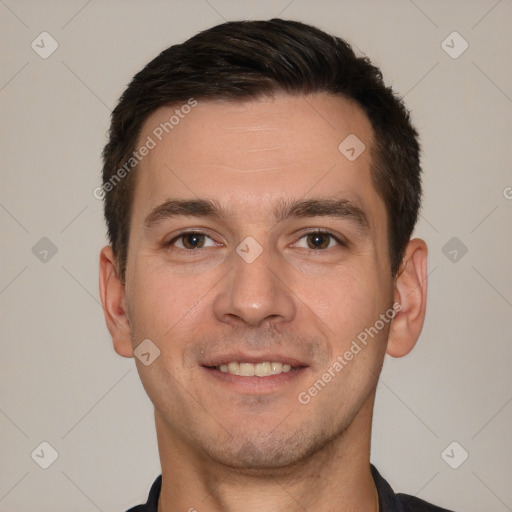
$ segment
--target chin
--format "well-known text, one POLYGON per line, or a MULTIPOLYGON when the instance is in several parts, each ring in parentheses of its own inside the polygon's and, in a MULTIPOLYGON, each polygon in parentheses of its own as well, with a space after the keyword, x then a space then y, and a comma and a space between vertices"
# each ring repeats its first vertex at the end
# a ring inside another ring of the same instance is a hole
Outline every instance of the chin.
POLYGON ((209 446, 206 450, 211 458, 224 465, 238 470, 248 474, 256 474, 266 471, 268 476, 268 470, 284 470, 297 464, 323 448, 336 436, 319 430, 317 425, 316 431, 310 428, 304 428, 294 432, 280 430, 267 433, 255 432, 239 435, 223 445, 219 444, 209 446))

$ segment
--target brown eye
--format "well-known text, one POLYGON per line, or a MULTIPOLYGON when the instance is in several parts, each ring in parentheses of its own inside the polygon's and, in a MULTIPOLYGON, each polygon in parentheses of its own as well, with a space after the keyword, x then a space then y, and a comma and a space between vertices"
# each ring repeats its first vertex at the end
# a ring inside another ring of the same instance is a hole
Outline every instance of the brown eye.
POLYGON ((203 247, 205 235, 197 233, 189 233, 182 237, 183 242, 183 246, 188 249, 194 249, 203 247))
POLYGON ((316 231, 312 231, 303 235, 294 245, 292 246, 310 250, 325 250, 343 247, 347 245, 336 236, 329 232, 321 230, 316 231))
POLYGON ((328 234, 320 232, 312 233, 307 235, 307 240, 308 248, 313 249, 325 249, 329 247, 332 237, 328 234))
POLYGON ((212 247, 217 245, 210 237, 203 233, 197 232, 190 232, 186 233, 183 233, 170 241, 167 245, 173 247, 180 249, 189 250, 201 249, 207 247, 212 247))

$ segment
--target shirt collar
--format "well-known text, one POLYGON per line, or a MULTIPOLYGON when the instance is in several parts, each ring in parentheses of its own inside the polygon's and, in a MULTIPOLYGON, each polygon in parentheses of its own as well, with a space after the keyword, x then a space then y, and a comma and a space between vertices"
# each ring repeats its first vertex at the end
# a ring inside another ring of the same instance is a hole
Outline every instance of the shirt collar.
MULTIPOLYGON (((388 483, 380 474, 374 465, 370 465, 372 475, 377 489, 379 500, 379 512, 405 512, 397 497, 388 483)), ((152 485, 145 508, 143 510, 146 512, 157 512, 158 508, 158 502, 161 490, 162 476, 160 475, 152 485)))

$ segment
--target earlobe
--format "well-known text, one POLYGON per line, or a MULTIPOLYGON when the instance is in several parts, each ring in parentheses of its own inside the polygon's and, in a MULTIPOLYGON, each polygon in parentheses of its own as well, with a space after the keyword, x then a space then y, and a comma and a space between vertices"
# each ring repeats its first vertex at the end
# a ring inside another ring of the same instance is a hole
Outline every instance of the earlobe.
POLYGON ((420 239, 409 240, 404 256, 401 269, 395 283, 395 302, 400 304, 401 308, 394 318, 391 325, 386 353, 393 357, 403 357, 412 350, 418 339, 422 329, 426 312, 427 288, 427 247, 425 242, 420 239))
POLYGON ((100 271, 99 282, 100 294, 106 323, 109 331, 112 337, 114 349, 120 355, 126 357, 133 357, 133 348, 131 340, 129 318, 126 311, 126 307, 125 286, 118 277, 116 270, 116 260, 111 246, 106 246, 101 250, 100 257, 100 271))

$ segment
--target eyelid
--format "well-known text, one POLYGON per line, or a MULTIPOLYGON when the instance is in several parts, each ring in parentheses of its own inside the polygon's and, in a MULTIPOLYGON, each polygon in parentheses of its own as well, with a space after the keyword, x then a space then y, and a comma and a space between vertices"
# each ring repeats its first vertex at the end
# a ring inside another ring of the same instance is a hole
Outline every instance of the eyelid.
MULTIPOLYGON (((299 240, 292 245, 292 247, 305 237, 313 234, 320 233, 329 236, 338 243, 339 247, 348 247, 349 243, 342 235, 336 234, 330 230, 325 228, 311 228, 302 232, 299 236, 299 240)), ((320 252, 325 251, 328 249, 308 249, 314 252, 320 252)))
MULTIPOLYGON (((172 247, 175 242, 184 237, 192 234, 203 235, 211 240, 218 246, 223 244, 218 242, 203 229, 188 229, 175 234, 168 240, 162 244, 166 247, 172 247)), ((175 249, 189 252, 198 251, 202 249, 208 248, 209 247, 204 247, 196 249, 186 249, 179 247, 174 247, 175 249)))
MULTIPOLYGON (((320 233, 328 236, 335 241, 342 247, 347 247, 349 243, 342 235, 336 234, 325 228, 310 228, 300 232, 298 240, 291 246, 293 247, 302 239, 312 234, 320 233)), ((208 234, 207 230, 199 228, 200 229, 186 229, 172 236, 172 238, 164 242, 164 247, 171 247, 175 242, 184 237, 191 234, 203 235, 211 240, 218 246, 222 245, 222 243, 217 242, 213 237, 208 234)), ((192 252, 199 251, 210 247, 204 247, 196 249, 187 249, 179 247, 173 247, 177 250, 192 252)), ((310 249, 311 251, 318 252, 325 251, 328 249, 310 249)))

